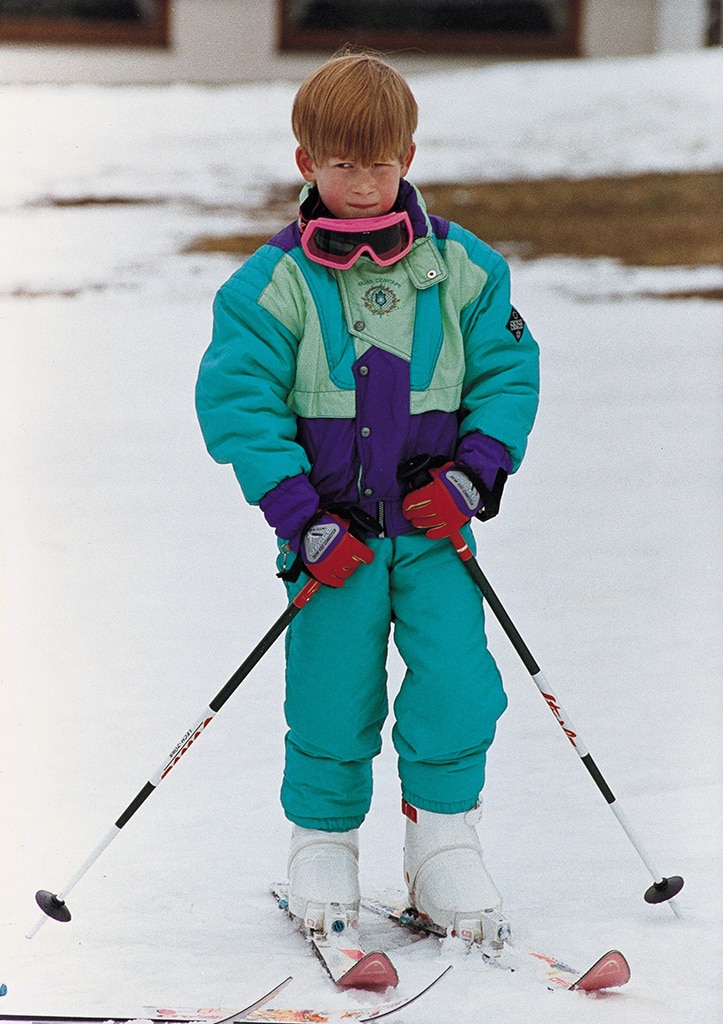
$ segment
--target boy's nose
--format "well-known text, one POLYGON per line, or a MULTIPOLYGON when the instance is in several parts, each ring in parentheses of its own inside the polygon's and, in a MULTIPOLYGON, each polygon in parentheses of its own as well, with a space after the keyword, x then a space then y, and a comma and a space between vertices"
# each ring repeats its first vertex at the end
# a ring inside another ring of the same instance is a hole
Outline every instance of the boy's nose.
POLYGON ((354 185, 355 191, 367 193, 373 191, 376 186, 371 168, 367 169, 360 168, 355 176, 354 185))

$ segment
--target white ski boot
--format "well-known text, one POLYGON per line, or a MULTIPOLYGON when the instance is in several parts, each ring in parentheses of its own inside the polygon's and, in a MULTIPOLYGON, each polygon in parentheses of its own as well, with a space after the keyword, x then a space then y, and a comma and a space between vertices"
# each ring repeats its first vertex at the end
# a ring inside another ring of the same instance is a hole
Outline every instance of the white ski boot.
POLYGON ((501 897, 485 867, 479 839, 475 826, 481 815, 479 806, 466 813, 442 814, 417 809, 405 803, 404 812, 407 818, 404 854, 404 871, 412 907, 439 927, 470 942, 482 943, 491 953, 499 952, 510 933, 509 923, 501 911, 501 897))
POLYGON ((358 829, 342 832, 330 832, 308 829, 295 825, 293 829, 288 861, 289 883, 288 896, 290 913, 301 920, 309 929, 329 933, 357 927, 360 896, 358 873, 358 829))

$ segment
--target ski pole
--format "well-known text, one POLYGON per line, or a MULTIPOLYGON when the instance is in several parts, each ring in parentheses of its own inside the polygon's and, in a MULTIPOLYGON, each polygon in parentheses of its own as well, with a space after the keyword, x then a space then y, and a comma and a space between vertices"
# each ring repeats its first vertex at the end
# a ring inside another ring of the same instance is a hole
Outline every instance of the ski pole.
MULTIPOLYGON (((455 550, 492 610, 552 713, 586 768, 653 879, 653 883, 644 894, 644 900, 652 905, 671 900, 683 889, 684 879, 680 876, 663 877, 656 869, 624 812, 618 805, 614 794, 572 723, 568 714, 558 700, 539 666, 486 577, 461 533, 455 532, 449 538, 455 550)), ((429 482, 428 467, 433 464, 430 456, 418 456, 401 467, 399 477, 409 482, 413 489, 429 482)), ((671 909, 678 915, 678 908, 671 902, 671 909)))
POLYGON ((142 805, 168 775, 172 769, 205 729, 242 682, 321 586, 320 582, 311 577, 285 610, 223 687, 195 719, 169 754, 127 807, 61 891, 55 894, 47 890, 39 890, 34 898, 45 916, 40 918, 26 937, 33 938, 48 917, 60 922, 70 922, 71 915, 66 903, 67 896, 142 805))
MULTIPOLYGON (((647 903, 656 904, 670 900, 679 893, 685 881, 679 876, 664 877, 654 867, 643 845, 622 809, 618 805, 616 798, 565 710, 555 695, 543 673, 497 596, 461 534, 455 533, 450 538, 459 556, 488 603, 529 673, 552 713, 586 768, 653 879, 653 885, 646 890, 644 898, 647 903)), ((677 913, 675 905, 671 904, 672 909, 677 913)))

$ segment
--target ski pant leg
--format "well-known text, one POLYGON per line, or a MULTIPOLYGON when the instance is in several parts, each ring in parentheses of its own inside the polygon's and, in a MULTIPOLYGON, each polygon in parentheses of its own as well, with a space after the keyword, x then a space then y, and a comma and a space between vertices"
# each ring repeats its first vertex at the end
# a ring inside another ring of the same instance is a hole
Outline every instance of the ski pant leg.
MULTIPOLYGON (((395 642, 408 668, 395 704, 396 722, 393 733, 404 799, 422 809, 454 814, 473 807, 484 784, 486 753, 494 737, 496 722, 507 705, 501 678, 486 644, 482 597, 448 541, 431 541, 418 533, 370 542, 376 557, 338 589, 322 587, 287 630, 286 761, 281 803, 289 819, 305 827, 341 832, 358 826, 368 811, 372 790, 372 760, 381 749, 381 730, 387 714, 386 660, 390 622, 394 620, 395 642)), ((293 595, 304 581, 290 588, 293 595)), ((473 545, 471 529, 465 537, 473 545)))
MULTIPOLYGON (((497 721, 507 704, 499 672, 486 644, 482 596, 448 540, 431 540, 421 533, 395 538, 396 552, 391 571, 392 606, 396 644, 408 668, 394 707, 396 720, 393 737, 398 759, 403 797, 415 807, 440 813, 457 813, 473 808, 484 785, 486 753, 493 740, 497 721)), ((464 531, 469 545, 474 543, 471 530, 464 531)))
MULTIPOLYGON (((372 760, 381 749, 381 729, 388 713, 386 659, 390 627, 389 564, 391 541, 370 541, 376 555, 373 564, 361 567, 340 589, 322 586, 291 624, 286 636, 286 757, 281 799, 286 816, 297 825, 329 831, 345 831, 359 826, 368 811, 372 793, 372 760)), ((303 585, 303 580, 289 588, 292 595, 303 585)))

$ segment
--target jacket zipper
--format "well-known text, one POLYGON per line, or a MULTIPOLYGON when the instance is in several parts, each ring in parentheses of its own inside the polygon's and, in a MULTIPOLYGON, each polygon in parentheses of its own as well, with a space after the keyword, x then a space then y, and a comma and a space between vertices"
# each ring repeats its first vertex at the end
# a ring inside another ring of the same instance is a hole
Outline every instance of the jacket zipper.
POLYGON ((377 501, 377 518, 379 523, 382 528, 381 532, 380 537, 385 537, 385 509, 383 501, 377 501))

